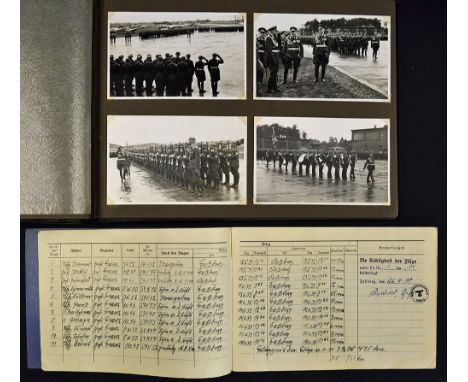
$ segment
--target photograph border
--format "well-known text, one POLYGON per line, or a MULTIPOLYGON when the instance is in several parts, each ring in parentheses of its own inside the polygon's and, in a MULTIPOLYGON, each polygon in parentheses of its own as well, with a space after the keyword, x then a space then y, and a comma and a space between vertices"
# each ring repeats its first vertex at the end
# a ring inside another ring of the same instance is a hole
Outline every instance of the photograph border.
MULTIPOLYGON (((149 97, 127 96, 118 97, 116 96, 112 97, 109 92, 110 84, 110 69, 109 38, 107 38, 106 53, 106 81, 107 85, 106 94, 107 101, 136 100, 140 101, 155 100, 153 101, 162 100, 181 100, 185 101, 189 100, 191 101, 208 100, 212 101, 233 100, 247 100, 247 83, 248 79, 247 72, 247 27, 248 29, 247 20, 247 12, 205 12, 208 13, 229 13, 241 15, 243 17, 244 31, 243 45, 244 55, 244 66, 243 64, 244 78, 243 89, 244 93, 242 97, 187 97, 167 96, 161 97, 153 96, 149 97)), ((107 37, 109 37, 110 27, 110 14, 117 13, 138 13, 140 12, 114 11, 107 11, 106 16, 106 31, 107 37)), ((173 11, 175 12, 159 12, 159 13, 204 13, 203 11, 197 12, 192 11, 182 12, 173 11)), ((141 11, 140 13, 158 13, 149 11, 141 11)))
MULTIPOLYGON (((105 202, 108 207, 125 206, 174 206, 202 206, 206 205, 221 206, 244 206, 248 205, 248 199, 247 195, 248 191, 248 176, 247 172, 248 166, 248 125, 247 116, 227 116, 199 115, 195 116, 187 115, 118 115, 108 115, 106 130, 109 131, 109 118, 128 117, 139 117, 143 118, 148 117, 153 118, 168 117, 172 117, 176 118, 181 117, 189 117, 203 118, 207 117, 212 118, 238 118, 244 125, 244 145, 243 154, 244 156, 242 173, 244 174, 244 188, 242 193, 239 187, 239 193, 242 194, 239 201, 227 202, 222 201, 218 202, 205 201, 201 202, 196 202, 178 201, 163 203, 109 203, 108 186, 109 188, 108 177, 108 172, 107 172, 110 150, 109 134, 106 135, 106 198, 105 202)), ((160 127, 155 127, 155 129, 160 129, 160 127)))
POLYGON ((391 136, 390 132, 392 128, 390 118, 347 118, 339 117, 341 118, 333 117, 281 117, 259 116, 254 116, 254 154, 253 161, 254 159, 253 178, 253 205, 288 205, 311 206, 363 206, 367 207, 378 206, 391 206, 391 147, 390 140, 391 136), (319 119, 341 119, 345 120, 350 119, 362 119, 375 120, 379 119, 388 123, 387 138, 387 150, 388 154, 387 165, 387 203, 353 203, 339 202, 335 203, 315 202, 303 202, 299 203, 293 202, 258 202, 257 199, 257 129, 257 123, 261 121, 262 118, 288 118, 319 119))

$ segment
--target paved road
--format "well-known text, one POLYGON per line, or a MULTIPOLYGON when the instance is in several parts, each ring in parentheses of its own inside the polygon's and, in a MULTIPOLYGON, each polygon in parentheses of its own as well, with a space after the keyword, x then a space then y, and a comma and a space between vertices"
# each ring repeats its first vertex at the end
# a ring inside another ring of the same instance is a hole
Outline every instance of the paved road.
POLYGON ((361 171, 365 161, 358 161, 356 168, 356 177, 354 181, 350 180, 318 179, 318 170, 316 178, 291 174, 291 165, 288 172, 273 168, 272 164, 266 169, 266 162, 259 160, 256 165, 256 203, 291 203, 298 204, 302 203, 321 204, 386 204, 388 200, 387 161, 376 161, 375 184, 366 184, 367 171, 361 171))
MULTIPOLYGON (((221 186, 219 191, 213 191, 209 190, 200 195, 194 195, 187 191, 179 188, 173 183, 149 171, 145 168, 132 164, 131 169, 131 176, 125 185, 121 182, 119 173, 116 166, 116 158, 110 158, 108 161, 108 177, 107 186, 108 204, 159 204, 190 203, 194 204, 212 202, 227 204, 236 204, 245 199, 245 176, 240 177, 239 188, 235 189, 221 186)), ((244 165, 243 160, 240 160, 240 171, 244 171, 244 165)), ((233 181, 231 177, 231 185, 233 181)))

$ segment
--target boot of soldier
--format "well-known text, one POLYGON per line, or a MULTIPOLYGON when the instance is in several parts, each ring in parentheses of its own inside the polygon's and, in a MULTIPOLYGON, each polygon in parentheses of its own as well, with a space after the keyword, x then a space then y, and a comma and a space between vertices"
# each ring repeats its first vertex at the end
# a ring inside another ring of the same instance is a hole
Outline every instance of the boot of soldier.
POLYGON ((288 70, 289 69, 284 69, 283 80, 284 81, 280 84, 282 85, 287 84, 288 70))
POLYGON ((297 75, 298 73, 297 69, 294 69, 293 76, 293 83, 297 83, 297 75))

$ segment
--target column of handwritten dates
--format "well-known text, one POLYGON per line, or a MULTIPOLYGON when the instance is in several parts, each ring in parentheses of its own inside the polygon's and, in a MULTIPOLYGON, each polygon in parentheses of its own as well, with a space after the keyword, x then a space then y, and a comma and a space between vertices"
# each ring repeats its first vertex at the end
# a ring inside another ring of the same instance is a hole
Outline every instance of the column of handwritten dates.
POLYGON ((238 346, 243 355, 249 354, 260 361, 265 357, 274 359, 275 354, 291 354, 323 359, 338 360, 354 359, 357 355, 357 322, 356 318, 357 304, 357 242, 242 242, 241 247, 237 286, 238 293, 237 298, 238 346))

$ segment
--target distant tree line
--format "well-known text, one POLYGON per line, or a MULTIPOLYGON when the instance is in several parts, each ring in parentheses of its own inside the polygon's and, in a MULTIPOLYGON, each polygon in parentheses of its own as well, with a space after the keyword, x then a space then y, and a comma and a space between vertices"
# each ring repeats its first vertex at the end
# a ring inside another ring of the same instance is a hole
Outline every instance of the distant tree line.
POLYGON ((335 30, 336 29, 352 29, 350 30, 358 29, 366 27, 372 27, 378 30, 382 29, 381 21, 376 18, 355 18, 351 19, 340 18, 336 19, 329 19, 318 21, 320 20, 315 19, 305 22, 305 28, 309 30, 318 31, 319 27, 335 30))

